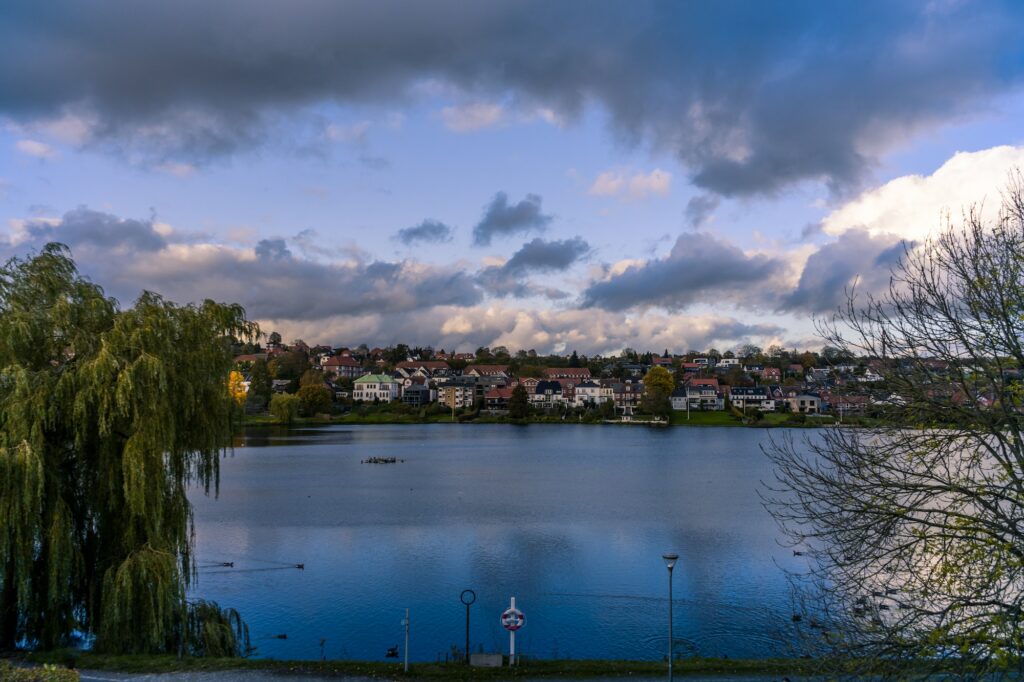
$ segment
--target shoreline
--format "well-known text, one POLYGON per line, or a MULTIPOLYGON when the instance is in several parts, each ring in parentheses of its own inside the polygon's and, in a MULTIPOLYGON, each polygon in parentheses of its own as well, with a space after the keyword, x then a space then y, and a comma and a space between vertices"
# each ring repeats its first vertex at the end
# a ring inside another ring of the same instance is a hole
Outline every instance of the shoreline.
MULTIPOLYGON (((242 658, 178 658, 172 655, 132 655, 110 656, 77 651, 59 650, 24 654, 13 658, 32 664, 54 664, 78 670, 98 670, 110 672, 151 674, 185 672, 262 671, 282 675, 307 677, 314 675, 356 677, 378 679, 430 679, 445 680, 541 678, 559 679, 642 676, 663 677, 668 669, 665 661, 640 661, 592 659, 523 659, 515 668, 507 667, 496 668, 472 667, 458 663, 438 663, 422 662, 410 663, 408 673, 403 672, 402 663, 349 660, 285 660, 242 658)), ((682 677, 702 675, 727 677, 737 675, 793 675, 811 674, 815 661, 794 658, 743 659, 686 658, 674 661, 674 673, 682 677)))
POLYGON ((325 417, 296 418, 289 423, 276 421, 268 416, 246 416, 237 423, 236 428, 265 427, 298 427, 344 425, 403 425, 448 424, 468 425, 479 424, 503 424, 519 426, 544 425, 639 426, 653 428, 672 428, 676 427, 693 428, 723 427, 730 428, 784 428, 813 429, 838 425, 834 418, 829 417, 812 419, 802 422, 789 421, 789 414, 773 414, 756 422, 745 423, 729 414, 721 412, 692 413, 688 421, 683 413, 667 422, 656 422, 640 420, 619 421, 615 420, 582 420, 547 418, 516 420, 505 417, 485 416, 452 420, 449 415, 435 415, 431 417, 407 415, 375 414, 360 416, 350 414, 325 417))

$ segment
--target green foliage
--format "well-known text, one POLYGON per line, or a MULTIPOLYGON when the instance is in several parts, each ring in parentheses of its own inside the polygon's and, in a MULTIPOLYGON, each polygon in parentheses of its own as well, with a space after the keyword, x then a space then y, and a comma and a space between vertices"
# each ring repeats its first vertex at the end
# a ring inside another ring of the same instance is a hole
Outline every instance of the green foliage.
POLYGON ((662 367, 652 367, 646 374, 644 378, 644 391, 641 401, 640 408, 646 413, 658 416, 667 417, 671 415, 671 406, 670 397, 675 387, 675 380, 671 372, 662 367))
POLYGON ((519 384, 513 388, 509 401, 509 416, 514 419, 523 419, 529 416, 530 412, 529 396, 525 386, 519 384))
POLYGON ((319 413, 329 413, 332 407, 331 392, 321 383, 314 385, 305 385, 301 387, 296 395, 299 403, 299 410, 301 415, 306 417, 313 416, 319 413))
POLYGON ((63 668, 52 664, 46 664, 40 667, 20 668, 14 666, 8 661, 0 659, 0 680, 7 682, 77 682, 80 678, 78 671, 63 668))
POLYGON ((275 394, 271 400, 269 410, 271 415, 275 421, 284 424, 291 424, 299 415, 300 400, 298 396, 290 394, 275 394))
POLYGON ((270 402, 272 395, 272 383, 270 374, 268 368, 267 362, 262 360, 257 360, 252 363, 250 370, 250 381, 249 390, 247 396, 247 402, 253 403, 258 402, 260 406, 260 410, 264 409, 270 402))
POLYGON ((97 651, 169 651, 185 612, 183 596, 191 577, 191 508, 184 491, 193 481, 208 489, 217 482, 219 454, 230 440, 233 403, 226 387, 232 364, 231 338, 252 338, 257 331, 239 307, 206 302, 201 305, 178 306, 145 292, 130 310, 122 310, 96 286, 79 276, 65 246, 48 244, 35 258, 9 260, 0 271, 0 550, 0 648, 11 648, 20 640, 48 649, 66 643, 75 630, 95 633, 97 651))
POLYGON ((184 637, 188 651, 192 656, 215 657, 232 657, 240 653, 247 655, 253 651, 251 644, 248 628, 235 609, 222 609, 214 602, 200 600, 189 605, 189 610, 186 619, 186 632, 184 637))

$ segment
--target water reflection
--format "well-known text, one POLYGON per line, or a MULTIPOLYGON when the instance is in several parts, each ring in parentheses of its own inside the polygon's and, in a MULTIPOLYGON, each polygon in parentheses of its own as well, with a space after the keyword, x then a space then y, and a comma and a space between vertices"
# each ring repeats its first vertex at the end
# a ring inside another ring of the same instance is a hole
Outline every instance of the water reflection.
POLYGON ((497 619, 512 594, 529 618, 517 637, 517 650, 534 656, 661 658, 665 649, 666 576, 660 554, 671 548, 682 556, 675 575, 677 649, 701 655, 764 656, 781 654, 790 596, 780 568, 796 559, 776 542, 778 532, 756 497, 758 481, 770 477, 769 464, 758 449, 766 431, 741 429, 664 429, 559 426, 405 425, 291 430, 253 429, 237 442, 234 456, 223 461, 220 499, 194 494, 199 564, 234 561, 234 568, 202 568, 196 594, 238 608, 249 623, 261 655, 283 658, 318 658, 320 637, 327 637, 327 656, 378 659, 401 638, 401 614, 409 606, 413 623, 410 653, 413 660, 434 660, 463 639, 464 608, 457 598, 464 588, 475 589, 472 646, 501 651, 509 642, 497 619), (370 456, 402 458, 403 463, 376 465, 359 463, 370 456))

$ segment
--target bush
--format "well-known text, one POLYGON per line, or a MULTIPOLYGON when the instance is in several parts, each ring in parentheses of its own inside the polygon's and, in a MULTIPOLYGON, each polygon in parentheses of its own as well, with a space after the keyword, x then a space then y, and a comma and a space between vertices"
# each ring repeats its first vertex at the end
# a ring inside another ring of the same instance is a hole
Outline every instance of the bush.
POLYGON ((275 421, 285 424, 290 424, 295 420, 298 414, 300 400, 297 396, 289 394, 277 394, 272 397, 270 405, 270 412, 275 421))
POLYGON ((7 682, 75 682, 79 681, 79 672, 48 664, 41 667, 23 668, 15 667, 7 660, 0 660, 0 680, 7 682))
POLYGON ((308 384, 301 387, 296 395, 298 396, 300 413, 304 416, 309 417, 321 412, 330 412, 332 403, 330 391, 322 384, 308 384))

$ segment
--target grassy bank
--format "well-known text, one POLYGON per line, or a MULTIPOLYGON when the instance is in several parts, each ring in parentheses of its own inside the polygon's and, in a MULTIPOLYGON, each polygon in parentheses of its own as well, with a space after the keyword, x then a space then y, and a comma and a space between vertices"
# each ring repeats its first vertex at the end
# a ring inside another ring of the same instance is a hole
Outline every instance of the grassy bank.
MULTIPOLYGON (((179 658, 172 656, 107 656, 78 652, 59 651, 32 654, 27 657, 31 662, 57 664, 75 668, 136 673, 166 673, 188 671, 259 670, 285 674, 306 675, 359 676, 386 679, 486 680, 526 678, 581 678, 606 676, 663 675, 667 668, 665 662, 605 660, 526 660, 515 668, 479 668, 456 664, 413 663, 408 674, 403 672, 401 664, 360 661, 282 661, 261 659, 179 658)), ((797 659, 746 660, 689 658, 676 661, 674 668, 676 675, 792 675, 810 671, 811 662, 797 659)))
MULTIPOLYGON (((309 418, 295 418, 290 426, 310 426, 334 424, 366 425, 451 423, 470 424, 589 424, 600 425, 637 424, 633 422, 606 422, 599 419, 581 419, 570 417, 536 415, 524 420, 516 420, 505 416, 481 415, 473 417, 458 415, 454 421, 450 413, 425 415, 384 412, 373 412, 361 415, 353 412, 341 415, 321 416, 309 418)), ((669 422, 671 426, 707 427, 711 426, 764 428, 769 427, 791 427, 800 428, 825 426, 835 423, 831 417, 808 419, 801 421, 794 419, 788 414, 766 414, 755 423, 745 423, 739 418, 728 412, 703 412, 691 411, 688 420, 687 413, 674 411, 669 422)), ((283 426, 268 415, 248 415, 240 422, 240 426, 283 426)))

